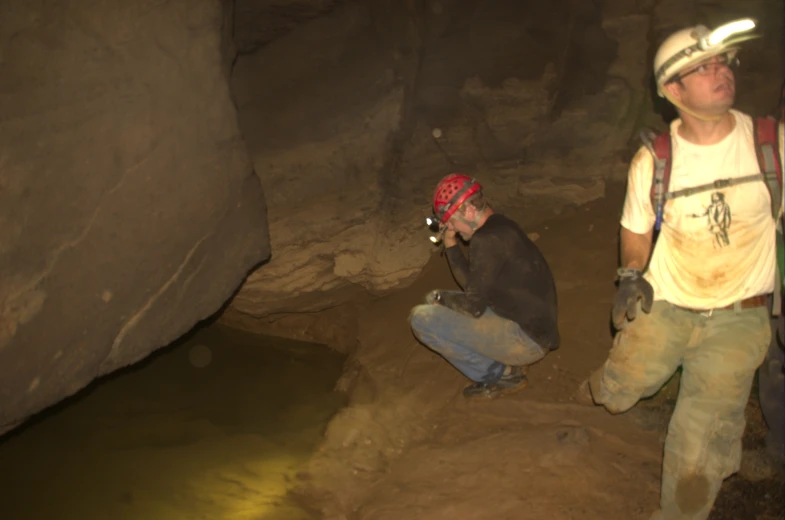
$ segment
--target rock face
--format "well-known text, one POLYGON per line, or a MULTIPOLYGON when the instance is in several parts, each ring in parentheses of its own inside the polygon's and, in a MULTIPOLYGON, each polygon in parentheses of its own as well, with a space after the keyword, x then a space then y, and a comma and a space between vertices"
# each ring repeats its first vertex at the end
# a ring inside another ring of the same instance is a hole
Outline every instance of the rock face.
MULTIPOLYGON (((603 29, 600 12, 590 4, 577 9, 567 0, 557 0, 546 10, 512 0, 497 2, 406 2, 379 0, 371 2, 289 2, 288 19, 294 20, 293 5, 309 4, 299 12, 301 23, 251 54, 238 57, 232 79, 240 125, 267 193, 273 254, 269 263, 249 277, 223 317, 230 323, 248 327, 248 318, 263 318, 280 313, 329 309, 361 291, 377 292, 408 285, 434 251, 424 225, 434 184, 445 174, 458 170, 477 174, 495 206, 502 208, 526 204, 537 217, 548 216, 566 204, 577 204, 603 196, 608 160, 625 147, 642 94, 635 95, 629 86, 645 76, 644 66, 624 67, 637 56, 617 58, 616 50, 628 32, 615 39, 603 29), (608 71, 619 59, 626 79, 610 76, 608 71), (314 19, 315 8, 329 9, 328 13, 314 19)), ((265 42, 271 40, 270 28, 262 23, 253 35, 239 11, 249 7, 239 2, 234 35, 244 41, 265 42)), ((635 38, 645 38, 646 19, 635 19, 635 38)), ((274 9, 270 2, 254 2, 255 12, 274 9)))
POLYGON ((223 317, 244 327, 254 320, 269 321, 283 313, 329 309, 366 290, 373 293, 407 285, 433 252, 424 224, 434 184, 446 173, 460 171, 476 174, 495 208, 522 215, 524 225, 553 216, 567 206, 581 205, 604 196, 606 182, 625 180, 629 160, 639 145, 638 132, 643 126, 665 128, 663 104, 653 93, 651 62, 658 43, 673 30, 700 22, 714 27, 736 16, 759 18, 764 37, 747 43, 739 76, 739 109, 764 114, 776 105, 782 65, 780 6, 772 2, 746 3, 744 13, 723 1, 721 6, 696 2, 613 0, 602 2, 555 0, 544 3, 503 0, 492 2, 446 0, 412 1, 375 0, 369 2, 301 0, 294 1, 238 2, 234 33, 240 47, 258 51, 238 57, 232 77, 241 128, 268 196, 273 255, 269 263, 249 277, 223 317), (262 17, 267 23, 249 22, 262 17))
POLYGON ((235 15, 233 38, 239 52, 251 52, 298 27, 301 23, 327 13, 343 2, 339 0, 233 0, 235 15))
POLYGON ((642 125, 664 127, 659 101, 652 96, 650 64, 658 42, 670 31, 700 21, 712 26, 742 15, 759 19, 763 38, 746 43, 738 76, 739 108, 760 115, 777 105, 782 74, 782 3, 765 0, 744 3, 744 12, 732 1, 704 2, 622 0, 525 2, 518 0, 256 0, 78 3, 9 1, 0 8, 0 306, 0 431, 82 387, 97 376, 133 362, 174 339, 220 307, 254 266, 270 258, 246 279, 224 316, 228 322, 287 321, 291 326, 318 329, 323 337, 338 334, 328 326, 290 318, 296 313, 338 309, 339 304, 409 284, 434 252, 424 225, 434 184, 447 172, 463 171, 477 175, 494 207, 519 218, 525 225, 604 196, 607 181, 623 180, 642 125), (234 101, 230 95, 226 75, 231 72, 234 101))
POLYGON ((273 254, 269 263, 253 274, 235 300, 234 307, 244 312, 313 310, 334 304, 330 291, 347 284, 357 284, 370 289, 385 290, 418 273, 429 255, 427 238, 422 232, 415 242, 409 237, 423 228, 422 221, 412 219, 413 200, 399 215, 394 210, 395 167, 388 161, 394 156, 395 136, 399 133, 406 99, 406 84, 395 72, 393 55, 382 46, 368 45, 377 35, 371 12, 366 6, 352 6, 309 23, 303 30, 295 31, 248 57, 241 57, 235 66, 232 83, 243 133, 252 151, 254 163, 263 179, 267 195, 273 254))
POLYGON ((221 307, 250 269, 270 255, 263 193, 239 133, 222 61, 221 3, 205 0, 81 4, 63 1, 33 3, 17 0, 0 6, 0 114, 0 316, 0 433, 39 410, 79 390, 96 377, 136 361, 173 340, 221 307))

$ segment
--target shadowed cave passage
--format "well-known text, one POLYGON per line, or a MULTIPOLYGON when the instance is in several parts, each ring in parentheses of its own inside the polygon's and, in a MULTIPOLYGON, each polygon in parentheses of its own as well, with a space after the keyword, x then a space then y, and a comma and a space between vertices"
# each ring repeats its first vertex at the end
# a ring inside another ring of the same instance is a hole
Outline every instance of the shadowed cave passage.
POLYGON ((343 403, 343 396, 331 390, 342 368, 344 357, 323 346, 249 334, 214 325, 196 331, 134 367, 94 383, 78 395, 45 412, 0 441, 0 510, 6 519, 173 519, 198 518, 311 519, 311 515, 287 498, 287 492, 296 481, 296 474, 323 434, 326 422, 343 403))

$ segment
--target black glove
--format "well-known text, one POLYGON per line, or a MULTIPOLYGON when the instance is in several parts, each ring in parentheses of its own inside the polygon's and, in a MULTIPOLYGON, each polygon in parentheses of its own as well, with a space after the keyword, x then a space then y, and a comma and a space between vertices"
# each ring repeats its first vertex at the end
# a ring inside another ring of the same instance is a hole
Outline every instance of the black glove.
POLYGON ((622 268, 618 270, 619 280, 618 288, 613 300, 612 319, 614 325, 617 329, 621 329, 626 317, 631 321, 635 319, 637 315, 637 305, 639 298, 641 301, 641 307, 644 312, 649 313, 651 309, 653 301, 653 289, 649 282, 644 279, 641 272, 636 269, 626 269, 622 268))

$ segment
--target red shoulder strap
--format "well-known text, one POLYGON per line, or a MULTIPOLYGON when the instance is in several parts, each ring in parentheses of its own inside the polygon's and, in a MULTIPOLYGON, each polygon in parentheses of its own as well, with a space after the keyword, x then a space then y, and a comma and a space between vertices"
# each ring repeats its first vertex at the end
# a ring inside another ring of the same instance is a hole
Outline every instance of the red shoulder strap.
POLYGON ((782 161, 779 152, 779 144, 777 140, 777 121, 772 117, 758 117, 754 119, 755 127, 755 147, 761 173, 766 177, 766 183, 772 199, 772 211, 774 218, 778 216, 783 183, 782 161))
MULTIPOLYGON (((762 152, 761 151, 762 147, 767 145, 772 147, 775 157, 779 159, 779 147, 777 140, 777 120, 772 117, 757 117, 755 120, 756 151, 758 155, 759 162, 763 162, 762 152)), ((782 180, 782 167, 781 163, 778 159, 775 163, 776 172, 781 183, 782 180)))
POLYGON ((660 159, 666 159, 666 166, 664 172, 665 179, 664 182, 666 188, 670 178, 671 164, 671 139, 670 132, 668 131, 658 135, 654 143, 655 151, 660 159))
MULTIPOLYGON (((777 141, 777 121, 771 117, 760 117, 755 119, 755 148, 761 171, 768 178, 766 183, 771 195, 772 203, 772 214, 776 217, 779 213, 779 204, 781 204, 783 180, 782 162, 779 153, 779 145, 777 141)), ((652 181, 650 193, 651 202, 657 218, 655 225, 658 229, 662 219, 663 209, 669 189, 672 161, 672 150, 670 133, 666 131, 651 139, 651 147, 655 155, 654 162, 654 175, 652 181)))
POLYGON ((672 155, 671 136, 668 130, 657 135, 653 140, 651 144, 655 155, 654 162, 654 169, 650 195, 652 206, 657 217, 656 225, 658 226, 662 219, 662 214, 666 196, 668 192, 671 173, 672 155))

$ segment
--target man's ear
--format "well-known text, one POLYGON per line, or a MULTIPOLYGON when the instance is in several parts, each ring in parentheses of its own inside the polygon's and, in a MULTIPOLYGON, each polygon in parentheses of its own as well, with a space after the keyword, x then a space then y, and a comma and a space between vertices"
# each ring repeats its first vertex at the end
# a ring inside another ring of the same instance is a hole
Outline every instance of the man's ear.
POLYGON ((678 102, 682 102, 683 92, 683 87, 679 81, 674 81, 663 86, 671 98, 672 98, 678 102))

